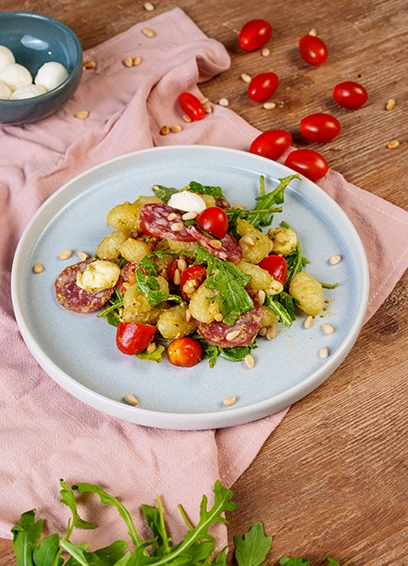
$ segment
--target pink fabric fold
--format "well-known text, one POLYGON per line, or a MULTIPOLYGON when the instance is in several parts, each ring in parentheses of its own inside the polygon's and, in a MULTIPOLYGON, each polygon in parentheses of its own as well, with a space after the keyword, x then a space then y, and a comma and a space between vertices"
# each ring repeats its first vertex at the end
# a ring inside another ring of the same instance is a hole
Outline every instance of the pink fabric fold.
MULTIPOLYGON (((228 109, 218 106, 202 121, 185 125, 176 98, 183 91, 194 92, 201 97, 198 84, 229 68, 229 55, 221 44, 205 36, 181 10, 177 8, 148 21, 156 37, 148 38, 141 33, 147 22, 140 24, 85 53, 84 58, 96 61, 97 69, 85 71, 79 90, 60 112, 36 124, 23 127, 5 126, 0 129, 1 156, 0 203, 0 291, 3 299, 0 305, 1 385, 0 418, 0 536, 7 538, 22 512, 32 508, 47 520, 47 530, 63 532, 69 513, 59 502, 59 477, 71 484, 80 481, 98 483, 120 499, 138 519, 140 503, 155 504, 156 495, 162 496, 172 536, 177 540, 186 533, 176 507, 181 502, 192 522, 197 521, 200 499, 205 492, 210 498, 216 478, 229 488, 250 464, 267 438, 284 417, 286 410, 256 422, 224 429, 203 431, 171 431, 142 427, 110 417, 86 406, 63 390, 42 371, 25 346, 14 318, 10 295, 10 271, 15 247, 26 225, 37 209, 55 190, 81 172, 110 158, 140 149, 169 144, 197 144, 229 147, 247 151, 258 131, 228 109), (163 136, 159 133, 162 125, 183 124, 181 133, 163 136), (140 66, 128 68, 121 63, 126 56, 143 58, 140 66), (75 114, 84 109, 90 113, 86 120, 75 119, 75 114)), ((319 184, 346 212, 354 223, 366 248, 370 267, 371 286, 367 320, 387 297, 407 267, 408 213, 350 184, 338 173, 331 171, 319 184)), ((95 501, 83 518, 105 525, 103 530, 86 531, 74 540, 87 540, 95 548, 127 535, 114 510, 95 501)), ((220 545, 226 544, 226 531, 221 529, 220 545)))

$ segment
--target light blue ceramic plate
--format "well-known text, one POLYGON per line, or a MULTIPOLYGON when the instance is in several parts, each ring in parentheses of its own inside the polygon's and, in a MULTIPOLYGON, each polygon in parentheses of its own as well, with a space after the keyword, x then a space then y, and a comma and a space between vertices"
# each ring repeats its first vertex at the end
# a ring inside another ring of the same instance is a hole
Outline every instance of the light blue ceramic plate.
POLYGON ((323 317, 317 317, 311 329, 303 328, 304 316, 300 316, 289 329, 280 324, 275 340, 258 339, 259 347, 254 351, 255 367, 250 369, 242 362, 229 362, 219 358, 215 367, 210 369, 206 360, 189 369, 173 367, 165 359, 161 363, 143 362, 119 352, 115 344, 115 329, 93 314, 83 315, 69 312, 59 305, 54 294, 54 281, 65 266, 79 261, 77 255, 62 263, 57 254, 66 249, 93 254, 98 244, 110 230, 105 224, 106 213, 116 204, 134 200, 140 195, 150 195, 152 185, 159 184, 180 188, 194 180, 203 184, 221 186, 230 202, 252 207, 259 192, 260 174, 265 176, 267 190, 272 190, 281 178, 293 172, 284 166, 246 152, 205 146, 175 146, 141 151, 120 157, 89 170, 63 186, 42 206, 23 234, 15 256, 12 275, 12 291, 15 313, 22 335, 34 357, 49 375, 66 390, 87 404, 112 416, 143 425, 179 430, 217 428, 249 422, 271 414, 301 399, 325 381, 343 361, 358 337, 366 311, 369 284, 367 263, 363 246, 352 224, 340 207, 317 186, 306 179, 293 181, 287 190, 283 213, 275 215, 273 226, 284 219, 296 230, 309 264, 305 270, 321 281, 340 284, 335 290, 325 290, 325 298, 330 299, 323 317), (127 405, 123 399, 126 393, 133 393, 139 401, 137 408, 127 405), (321 326, 324 321, 334 327, 334 334, 326 335, 321 326), (223 398, 237 396, 236 405, 224 407, 223 398), (342 255, 342 261, 333 267, 328 259, 336 254, 342 255), (40 274, 33 273, 33 265, 39 261, 46 269, 40 274), (318 352, 325 345, 329 350, 328 358, 322 359, 318 352))

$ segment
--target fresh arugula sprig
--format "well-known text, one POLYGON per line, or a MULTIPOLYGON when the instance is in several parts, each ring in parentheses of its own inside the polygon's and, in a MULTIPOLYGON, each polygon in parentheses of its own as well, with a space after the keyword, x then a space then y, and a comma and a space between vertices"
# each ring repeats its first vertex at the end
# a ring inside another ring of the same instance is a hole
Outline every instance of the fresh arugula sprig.
POLYGON ((169 300, 177 302, 181 302, 182 300, 180 296, 173 293, 167 293, 160 290, 160 285, 157 279, 158 276, 157 267, 154 261, 155 257, 162 258, 164 253, 168 253, 167 251, 159 250, 148 254, 139 262, 135 271, 137 284, 140 291, 146 298, 150 306, 155 307, 159 305, 163 302, 169 300))

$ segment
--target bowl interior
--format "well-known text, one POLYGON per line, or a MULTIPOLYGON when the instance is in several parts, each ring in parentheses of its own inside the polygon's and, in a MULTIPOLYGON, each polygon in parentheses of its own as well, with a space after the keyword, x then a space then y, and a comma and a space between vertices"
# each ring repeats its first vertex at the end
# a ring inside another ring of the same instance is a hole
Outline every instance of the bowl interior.
POLYGON ((59 21, 39 14, 20 12, 5 12, 0 15, 0 44, 6 46, 13 52, 16 62, 24 66, 30 71, 34 78, 39 68, 46 62, 56 61, 64 65, 70 74, 76 68, 80 61, 82 53, 78 40, 73 32, 59 21))

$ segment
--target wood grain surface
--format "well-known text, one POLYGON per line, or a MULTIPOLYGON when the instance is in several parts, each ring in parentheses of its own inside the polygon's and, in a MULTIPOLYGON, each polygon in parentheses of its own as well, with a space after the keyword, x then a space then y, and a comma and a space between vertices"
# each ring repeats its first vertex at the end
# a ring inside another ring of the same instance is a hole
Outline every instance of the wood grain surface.
MULTIPOLYGON (((177 6, 181 7, 206 34, 222 42, 231 54, 231 69, 199 87, 212 102, 227 97, 231 108, 260 130, 282 128, 291 131, 297 146, 313 147, 323 152, 331 166, 356 185, 408 210, 408 187, 407 176, 408 148, 407 112, 408 106, 408 6, 406 0, 336 0, 329 3, 318 0, 253 0, 249 2, 242 0, 152 0, 156 11, 148 13, 139 0, 112 2, 105 0, 0 0, 0 9, 40 12, 60 19, 75 31, 85 50, 152 16, 177 6), (342 134, 324 147, 302 142, 298 134, 300 118, 318 111, 333 112, 342 123, 342 134), (246 21, 257 17, 268 19, 274 27, 270 57, 240 51, 237 45, 237 34, 246 21), (273 98, 277 108, 268 111, 248 99, 241 73, 253 75, 266 70, 274 70, 280 77, 280 87, 273 98), (341 110, 330 97, 333 85, 346 79, 361 81, 369 91, 369 102, 357 112, 341 110), (331 56, 322 67, 311 68, 299 58, 297 40, 313 28, 326 41, 331 56), (392 112, 384 109, 389 98, 395 99, 396 105, 392 112), (400 140, 399 148, 387 149, 390 140, 400 140)), ((262 521, 267 534, 274 537, 273 550, 266 564, 277 564, 281 555, 308 557, 313 565, 323 565, 327 555, 336 558, 342 566, 404 566, 408 564, 408 355, 408 276, 406 272, 385 303, 364 327, 358 340, 348 357, 332 377, 310 395, 293 406, 284 420, 267 441, 250 467, 232 487, 238 510, 230 518, 230 534, 243 534, 254 521, 262 521)), ((10 541, 0 541, 0 566, 15 565, 10 541)))

